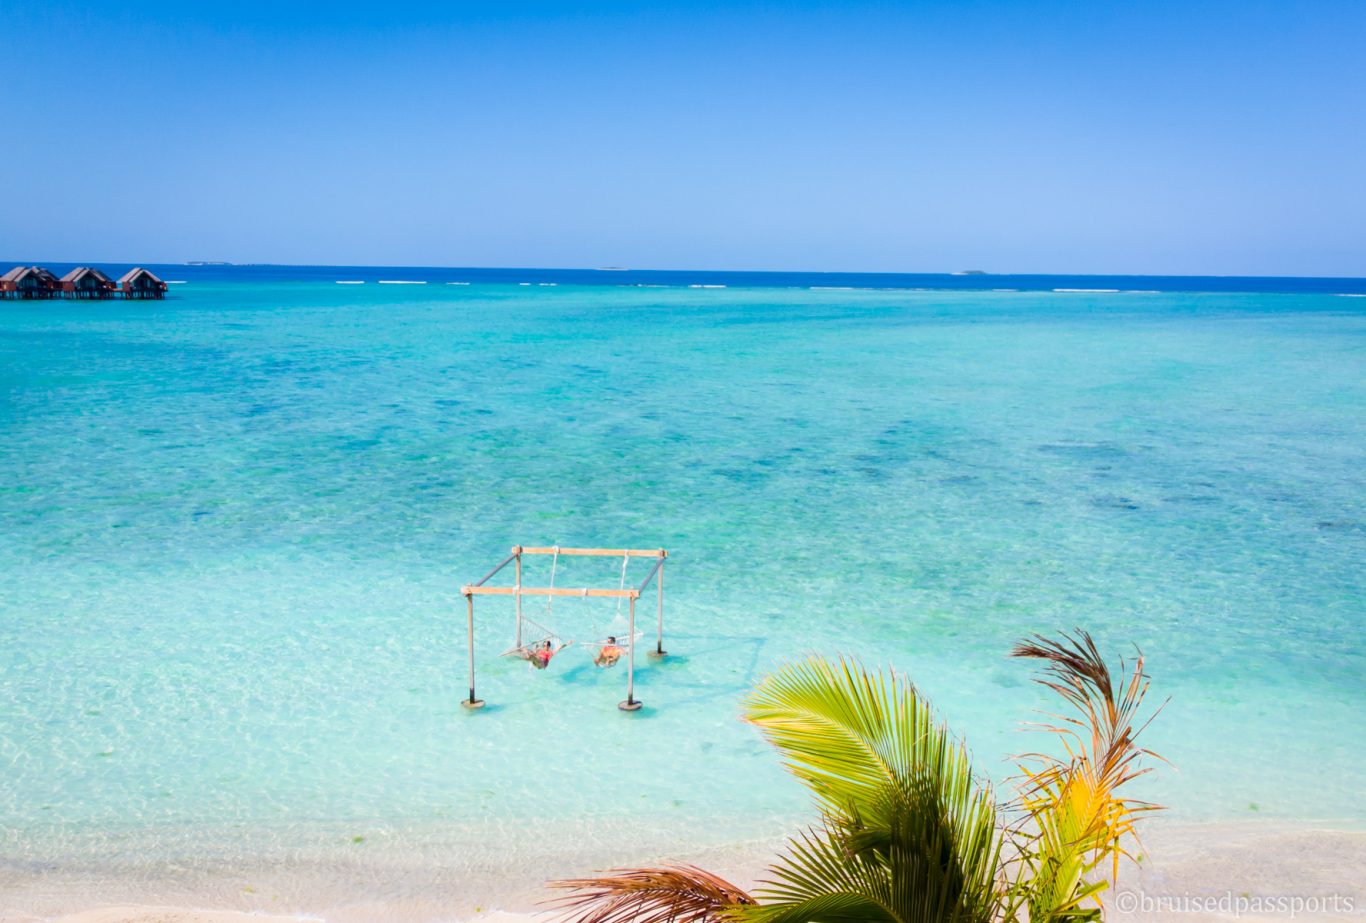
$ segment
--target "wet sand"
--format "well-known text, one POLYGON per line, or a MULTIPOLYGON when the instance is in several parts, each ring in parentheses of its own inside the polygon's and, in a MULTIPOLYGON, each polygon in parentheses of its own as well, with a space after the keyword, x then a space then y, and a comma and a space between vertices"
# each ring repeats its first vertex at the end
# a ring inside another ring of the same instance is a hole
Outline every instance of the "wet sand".
MULTIPOLYGON (((296 862, 277 863, 215 875, 171 864, 156 868, 92 869, 0 869, 0 919, 6 923, 269 923, 305 920, 333 923, 475 921, 482 923, 522 923, 545 910, 537 906, 549 893, 539 886, 544 879, 584 873, 613 863, 600 855, 529 863, 474 875, 424 862, 371 861, 348 864, 296 862)), ((1234 920, 1345 920, 1366 917, 1366 831, 1255 823, 1190 826, 1158 823, 1149 828, 1138 865, 1126 868, 1108 900, 1107 919, 1127 923, 1182 919, 1198 923, 1234 920)), ((779 843, 756 844, 671 856, 637 856, 635 862, 689 861, 711 869, 744 886, 753 886, 779 843)))

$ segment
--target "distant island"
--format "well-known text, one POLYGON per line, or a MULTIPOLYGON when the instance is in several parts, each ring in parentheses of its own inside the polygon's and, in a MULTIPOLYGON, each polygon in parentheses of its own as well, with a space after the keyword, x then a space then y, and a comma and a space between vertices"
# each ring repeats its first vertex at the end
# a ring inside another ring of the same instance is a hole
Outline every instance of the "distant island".
POLYGON ((980 270, 966 270, 962 271, 957 271, 950 274, 954 276, 968 276, 987 275, 987 272, 980 270))
POLYGON ((191 266, 231 266, 235 264, 225 261, 187 261, 182 265, 191 266))

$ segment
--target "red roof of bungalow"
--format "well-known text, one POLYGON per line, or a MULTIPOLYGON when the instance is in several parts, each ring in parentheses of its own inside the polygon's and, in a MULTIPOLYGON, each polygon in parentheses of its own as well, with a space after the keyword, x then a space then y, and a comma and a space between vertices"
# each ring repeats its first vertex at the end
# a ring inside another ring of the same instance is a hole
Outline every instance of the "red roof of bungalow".
POLYGON ((0 278, 0 281, 11 282, 17 283, 31 274, 36 274, 40 280, 46 272, 39 267, 33 266, 16 266, 0 278))
POLYGON ((119 278, 118 283, 121 287, 126 287, 140 281, 144 276, 148 279, 157 287, 165 288, 165 283, 149 271, 140 267, 135 267, 119 278))
POLYGON ((79 267, 70 271, 60 279, 61 283, 66 284, 74 284, 79 282, 87 276, 93 276, 96 281, 100 283, 114 284, 112 280, 99 269, 88 267, 79 267))

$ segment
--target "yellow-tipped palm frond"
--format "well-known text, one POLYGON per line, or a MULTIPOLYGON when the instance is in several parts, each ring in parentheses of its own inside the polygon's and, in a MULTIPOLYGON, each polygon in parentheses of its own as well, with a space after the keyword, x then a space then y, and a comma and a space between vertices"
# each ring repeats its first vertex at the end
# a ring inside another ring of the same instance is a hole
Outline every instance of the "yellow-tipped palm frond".
POLYGON ((1141 766, 1142 756, 1156 756, 1135 741, 1151 717, 1139 724, 1139 715, 1148 684, 1141 652, 1124 684, 1118 685, 1090 635, 1081 630, 1056 640, 1038 636, 1015 647, 1012 656, 1043 660, 1046 666, 1038 682, 1060 695, 1074 713, 1054 716, 1060 723, 1040 726, 1061 739, 1066 756, 1037 753, 1024 756, 1021 804, 1035 826, 1022 853, 1032 869, 1030 917, 1034 923, 1085 916, 1084 903, 1101 907, 1100 893, 1108 882, 1089 880, 1091 873, 1109 861, 1109 879, 1113 881, 1138 815, 1159 808, 1130 798, 1120 789, 1150 769, 1141 766))

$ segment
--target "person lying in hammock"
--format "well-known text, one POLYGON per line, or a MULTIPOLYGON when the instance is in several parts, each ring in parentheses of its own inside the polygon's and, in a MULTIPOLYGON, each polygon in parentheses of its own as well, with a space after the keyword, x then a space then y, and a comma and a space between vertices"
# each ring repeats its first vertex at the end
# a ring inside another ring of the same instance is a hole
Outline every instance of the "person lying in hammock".
POLYGON ((557 647, 553 646, 551 641, 548 639, 520 649, 514 653, 529 663, 535 668, 543 670, 548 666, 552 657, 566 645, 562 644, 557 647))
POLYGON ((598 650, 593 659, 595 664, 600 667, 607 667, 617 664, 624 650, 617 644, 616 636, 609 636, 604 644, 599 646, 598 650))

